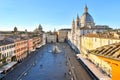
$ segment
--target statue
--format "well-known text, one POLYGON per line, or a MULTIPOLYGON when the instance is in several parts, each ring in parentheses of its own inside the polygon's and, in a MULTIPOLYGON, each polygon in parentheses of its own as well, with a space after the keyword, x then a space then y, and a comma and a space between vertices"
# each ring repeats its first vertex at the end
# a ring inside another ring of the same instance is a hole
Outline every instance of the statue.
POLYGON ((58 53, 59 51, 59 50, 57 46, 55 42, 53 48, 52 52, 54 53, 58 53))

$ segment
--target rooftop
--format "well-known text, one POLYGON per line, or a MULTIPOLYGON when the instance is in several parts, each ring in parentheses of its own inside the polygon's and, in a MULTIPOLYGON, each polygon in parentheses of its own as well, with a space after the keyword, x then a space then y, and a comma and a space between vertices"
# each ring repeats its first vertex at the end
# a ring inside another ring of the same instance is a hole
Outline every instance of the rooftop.
POLYGON ((0 40, 0 46, 1 46, 14 43, 15 42, 4 40, 0 40))
POLYGON ((72 29, 67 28, 65 29, 60 29, 57 31, 70 31, 72 29))
POLYGON ((100 56, 112 59, 116 60, 120 60, 120 43, 114 43, 114 44, 103 46, 98 48, 94 50, 90 50, 89 53, 90 53, 100 56))
POLYGON ((105 38, 116 39, 120 39, 120 38, 115 37, 114 34, 116 33, 112 33, 106 32, 108 33, 98 33, 94 34, 96 33, 86 34, 85 37, 92 37, 101 38, 105 38))

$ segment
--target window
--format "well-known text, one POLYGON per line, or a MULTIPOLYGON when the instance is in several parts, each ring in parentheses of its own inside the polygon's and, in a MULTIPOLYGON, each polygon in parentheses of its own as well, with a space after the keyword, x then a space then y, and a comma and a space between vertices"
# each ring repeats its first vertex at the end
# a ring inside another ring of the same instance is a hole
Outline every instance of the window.
POLYGON ((9 49, 9 46, 7 46, 7 49, 9 49))
POLYGON ((4 54, 3 53, 2 58, 4 58, 4 54))
POLYGON ((6 53, 4 53, 4 57, 6 57, 6 53))
POLYGON ((6 50, 6 45, 4 49, 6 50))
POLYGON ((4 49, 4 47, 2 47, 2 52, 4 49))
POLYGON ((8 58, 9 54, 7 51, 7 56, 8 58))

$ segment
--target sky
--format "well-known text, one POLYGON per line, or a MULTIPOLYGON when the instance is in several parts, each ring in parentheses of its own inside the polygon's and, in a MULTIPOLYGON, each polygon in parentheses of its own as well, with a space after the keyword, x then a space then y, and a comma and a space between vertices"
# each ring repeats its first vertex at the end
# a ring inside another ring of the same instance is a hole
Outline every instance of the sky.
POLYGON ((88 10, 91 15, 93 18, 96 25, 107 25, 112 28, 120 28, 120 0, 0 0, 0 30, 9 31, 13 30, 15 26, 19 29, 17 30, 23 30, 27 29, 28 31, 32 31, 36 28, 37 28, 40 23, 42 26, 44 31, 47 31, 54 30, 54 28, 57 30, 63 28, 71 28, 72 20, 75 19, 76 19, 77 13, 80 17, 83 13, 83 10, 85 5, 89 6, 88 7, 88 10))

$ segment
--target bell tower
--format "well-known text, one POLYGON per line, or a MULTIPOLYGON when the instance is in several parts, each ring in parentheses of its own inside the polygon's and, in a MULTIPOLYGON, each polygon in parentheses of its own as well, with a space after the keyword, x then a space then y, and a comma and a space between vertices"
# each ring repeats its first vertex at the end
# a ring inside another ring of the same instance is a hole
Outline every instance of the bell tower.
POLYGON ((84 13, 87 13, 88 12, 88 8, 86 4, 84 8, 84 13))
POLYGON ((72 33, 75 33, 75 22, 73 18, 72 25, 72 33))
POLYGON ((75 26, 77 30, 80 26, 80 19, 78 13, 77 15, 75 25, 75 26))

